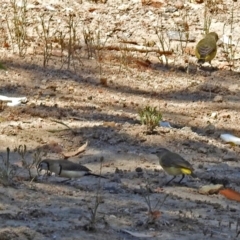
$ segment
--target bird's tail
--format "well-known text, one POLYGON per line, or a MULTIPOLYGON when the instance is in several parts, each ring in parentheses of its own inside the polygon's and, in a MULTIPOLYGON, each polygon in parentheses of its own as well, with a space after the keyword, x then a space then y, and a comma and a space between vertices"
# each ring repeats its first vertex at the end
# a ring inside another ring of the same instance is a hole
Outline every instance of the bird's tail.
POLYGON ((86 173, 85 176, 87 175, 90 176, 88 175, 97 177, 107 179, 107 177, 104 177, 104 176, 92 173, 86 173))

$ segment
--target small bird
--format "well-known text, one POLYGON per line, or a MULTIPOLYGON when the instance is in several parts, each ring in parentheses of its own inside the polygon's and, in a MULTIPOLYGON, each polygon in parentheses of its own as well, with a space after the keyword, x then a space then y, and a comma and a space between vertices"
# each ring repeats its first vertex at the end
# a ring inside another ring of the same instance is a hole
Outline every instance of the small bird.
POLYGON ((5 66, 0 62, 0 69, 3 70, 7 70, 5 66))
POLYGON ((194 170, 190 163, 187 161, 182 157, 179 154, 172 152, 165 148, 159 148, 156 154, 158 156, 159 160, 159 162, 162 167, 169 175, 173 175, 174 177, 169 181, 165 184, 167 185, 173 180, 175 179, 177 175, 182 175, 182 177, 179 182, 180 184, 186 174, 189 175, 190 175, 195 178, 197 177, 193 172, 194 170))
POLYGON ((89 175, 97 177, 106 178, 106 177, 92 173, 91 174, 91 170, 84 166, 80 164, 76 163, 66 160, 61 160, 45 159, 40 162, 37 168, 38 173, 39 172, 42 170, 47 170, 48 172, 55 173, 57 176, 71 179, 74 178, 80 178, 84 176, 89 176, 89 175))
POLYGON ((209 32, 204 38, 198 42, 196 47, 195 50, 195 54, 198 59, 198 63, 201 64, 206 63, 204 62, 209 62, 211 66, 211 60, 216 56, 217 50, 217 45, 218 37, 217 33, 213 32, 209 32))

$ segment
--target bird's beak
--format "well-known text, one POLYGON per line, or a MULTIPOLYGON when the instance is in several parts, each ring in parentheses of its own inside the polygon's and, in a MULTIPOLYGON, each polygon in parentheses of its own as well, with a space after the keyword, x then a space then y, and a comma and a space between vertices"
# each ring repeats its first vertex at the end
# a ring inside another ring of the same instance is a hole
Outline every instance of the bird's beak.
POLYGON ((49 163, 47 162, 43 162, 43 161, 39 163, 37 167, 37 171, 38 175, 40 171, 41 172, 43 169, 48 170, 49 170, 49 163))
POLYGON ((38 176, 39 174, 42 170, 41 164, 40 163, 37 167, 37 170, 38 176))
POLYGON ((159 151, 155 149, 150 152, 151 154, 155 154, 159 151))
POLYGON ((160 153, 164 151, 166 151, 166 149, 164 148, 158 148, 156 151, 156 153, 160 153))

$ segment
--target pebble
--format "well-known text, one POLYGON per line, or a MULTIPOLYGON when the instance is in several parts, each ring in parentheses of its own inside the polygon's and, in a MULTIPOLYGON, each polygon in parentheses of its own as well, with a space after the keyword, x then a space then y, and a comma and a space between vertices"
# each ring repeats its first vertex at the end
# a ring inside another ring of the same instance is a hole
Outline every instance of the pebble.
POLYGON ((223 96, 219 95, 216 95, 213 100, 213 102, 223 102, 223 96))
POLYGON ((202 147, 200 147, 199 149, 198 147, 198 152, 201 153, 202 153, 206 154, 208 150, 206 148, 202 147))
POLYGON ((175 3, 175 7, 178 9, 183 9, 184 7, 184 5, 182 1, 178 1, 175 3))
POLYGON ((167 13, 173 13, 179 10, 175 7, 171 6, 170 6, 166 8, 165 11, 167 13))
POLYGON ((134 170, 138 173, 143 172, 142 168, 140 167, 138 167, 134 170))

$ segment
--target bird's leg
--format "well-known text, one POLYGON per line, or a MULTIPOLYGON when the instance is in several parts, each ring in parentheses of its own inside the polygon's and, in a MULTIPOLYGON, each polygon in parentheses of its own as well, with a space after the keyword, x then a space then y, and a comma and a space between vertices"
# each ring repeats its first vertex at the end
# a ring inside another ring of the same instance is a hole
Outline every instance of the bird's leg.
POLYGON ((186 175, 182 174, 182 177, 178 183, 182 183, 181 182, 185 176, 186 175))
POLYGON ((212 61, 209 61, 210 67, 211 65, 211 70, 215 69, 214 68, 211 62, 212 61))
POLYGON ((197 67, 197 71, 202 71, 202 67, 203 69, 202 63, 198 63, 197 67))
POLYGON ((40 176, 42 180, 47 180, 50 175, 51 177, 51 172, 49 170, 45 170, 44 174, 42 175, 39 173, 43 170, 38 171, 40 170, 37 170, 38 176, 39 178, 40 176))
POLYGON ((176 176, 173 177, 173 178, 168 181, 165 185, 167 186, 170 182, 176 178, 176 176))

